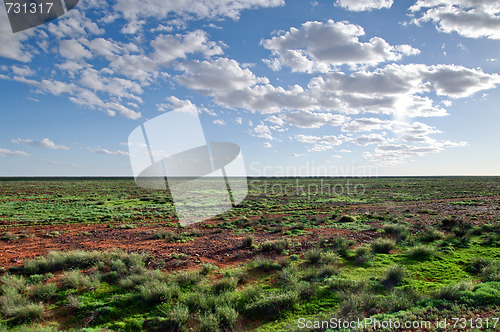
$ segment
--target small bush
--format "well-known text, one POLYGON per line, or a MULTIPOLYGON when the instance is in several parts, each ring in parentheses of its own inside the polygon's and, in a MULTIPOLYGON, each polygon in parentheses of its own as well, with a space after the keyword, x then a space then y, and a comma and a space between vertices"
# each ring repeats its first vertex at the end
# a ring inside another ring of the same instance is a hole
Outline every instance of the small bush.
POLYGON ((416 246, 409 249, 406 255, 410 258, 416 260, 425 260, 429 259, 435 255, 435 251, 434 248, 422 245, 418 245, 420 246, 416 246))
POLYGON ((173 307, 167 306, 159 306, 158 308, 160 312, 162 312, 167 319, 162 321, 154 321, 148 322, 149 324, 144 323, 143 328, 147 328, 149 330, 163 330, 170 331, 179 329, 188 321, 189 317, 189 311, 188 307, 182 304, 178 304, 173 307))
POLYGON ((219 328, 220 323, 219 316, 215 314, 210 312, 205 313, 199 317, 200 323, 198 327, 197 331, 204 332, 215 332, 220 331, 220 326, 219 328))
POLYGON ((77 270, 72 271, 64 272, 61 278, 61 287, 69 289, 69 288, 76 289, 87 289, 94 288, 98 285, 97 281, 86 275, 77 270))
POLYGON ((224 305, 216 306, 215 310, 219 318, 220 324, 221 326, 225 328, 229 328, 229 329, 233 327, 237 321, 238 317, 238 313, 233 307, 226 304, 227 305, 224 305))
POLYGON ((397 242, 403 241, 404 240, 408 238, 409 234, 408 229, 405 225, 395 224, 388 224, 383 226, 383 231, 387 234, 388 234, 392 235, 397 242))
POLYGON ((245 311, 249 316, 253 317, 257 317, 261 319, 267 319, 269 320, 276 319, 282 312, 293 309, 296 305, 299 297, 297 291, 291 291, 284 293, 268 294, 265 296, 245 306, 245 311))
POLYGON ((181 286, 185 286, 194 285, 201 281, 202 277, 198 271, 189 271, 177 275, 175 279, 177 283, 181 286))
POLYGON ((157 304, 179 296, 180 290, 177 284, 168 284, 164 282, 154 281, 150 281, 138 287, 138 296, 139 300, 149 304, 157 304))
POLYGON ((282 266, 274 260, 260 257, 257 257, 253 262, 254 267, 255 269, 260 270, 266 272, 274 270, 278 270, 282 268, 282 266))
POLYGON ((215 264, 209 263, 205 263, 201 265, 202 267, 200 274, 204 275, 208 275, 211 272, 217 269, 218 268, 215 264))
POLYGON ((422 242, 426 243, 430 243, 441 239, 444 238, 444 234, 433 228, 432 228, 430 229, 429 229, 419 235, 419 240, 422 242))
POLYGON ((383 285, 388 288, 392 288, 397 286, 401 284, 405 275, 405 273, 402 267, 398 265, 392 265, 386 272, 384 279, 382 281, 382 285, 383 285))
POLYGON ((254 247, 254 237, 250 235, 244 238, 242 242, 242 247, 245 248, 250 248, 254 247))
POLYGON ((376 253, 389 254, 391 250, 395 249, 396 246, 394 241, 389 239, 384 239, 380 238, 376 240, 371 244, 372 251, 376 253))
POLYGON ((1 282, 0 289, 2 293, 3 294, 7 293, 10 291, 15 291, 19 293, 23 293, 26 289, 27 285, 26 284, 26 280, 24 277, 11 274, 7 273, 0 278, 0 284, 1 282))
POLYGON ((352 259, 354 263, 359 265, 368 263, 373 257, 371 250, 367 247, 361 246, 363 247, 357 247, 354 251, 354 255, 352 259))
POLYGON ((230 291, 235 289, 237 285, 237 279, 233 278, 222 278, 222 279, 214 283, 212 287, 214 293, 219 294, 225 292, 230 291))
POLYGON ((304 258, 308 264, 317 264, 321 262, 323 258, 323 253, 318 249, 310 249, 304 254, 304 258))
POLYGON ((57 288, 56 284, 52 283, 40 283, 33 286, 30 291, 30 296, 32 299, 41 301, 46 302, 51 300, 55 298, 57 294, 57 288))
POLYGON ((355 317, 364 313, 369 310, 373 310, 379 308, 381 304, 380 298, 371 293, 365 292, 360 293, 345 293, 344 298, 341 304, 340 310, 340 314, 345 317, 355 317))
POLYGON ((277 254, 281 254, 285 249, 289 248, 291 244, 289 239, 286 238, 284 239, 273 241, 266 241, 260 245, 259 249, 263 252, 271 252, 273 251, 277 253, 277 254))
POLYGON ((346 223, 355 222, 358 220, 353 216, 348 215, 344 215, 339 218, 338 222, 342 223, 346 223))
POLYGON ((23 305, 16 307, 12 307, 8 315, 24 322, 28 322, 33 321, 40 319, 45 309, 43 303, 27 303, 23 305))
POLYGON ((453 216, 449 216, 443 219, 441 223, 441 226, 443 229, 450 230, 459 224, 459 222, 456 215, 455 217, 453 214, 453 216))
POLYGON ((461 293, 465 291, 470 291, 473 289, 473 285, 474 284, 470 283, 463 282, 455 285, 448 285, 442 288, 435 293, 434 292, 434 297, 438 299, 441 299, 449 301, 456 301, 460 298, 462 294, 461 293))

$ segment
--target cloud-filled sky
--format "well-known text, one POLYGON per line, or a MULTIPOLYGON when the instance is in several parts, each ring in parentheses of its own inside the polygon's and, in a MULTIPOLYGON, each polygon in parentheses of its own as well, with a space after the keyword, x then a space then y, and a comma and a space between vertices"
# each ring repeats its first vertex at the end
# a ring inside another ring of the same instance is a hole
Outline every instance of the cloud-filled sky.
POLYGON ((1 87, 0 176, 81 175, 132 176, 126 139, 132 130, 148 120, 172 110, 199 112, 207 141, 228 141, 240 144, 249 175, 500 175, 498 144, 500 140, 500 3, 488 0, 347 0, 325 1, 283 0, 213 0, 209 1, 119 0, 107 1, 83 0, 62 18, 23 32, 12 33, 5 9, 0 9, 0 80, 1 87))

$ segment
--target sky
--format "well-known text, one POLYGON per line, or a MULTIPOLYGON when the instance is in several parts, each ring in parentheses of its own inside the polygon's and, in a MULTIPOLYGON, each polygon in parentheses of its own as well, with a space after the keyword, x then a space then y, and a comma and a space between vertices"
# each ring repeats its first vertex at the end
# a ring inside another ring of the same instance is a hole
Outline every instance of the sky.
POLYGON ((173 110, 199 114, 207 142, 231 142, 240 145, 248 176, 371 176, 500 175, 500 109, 500 2, 488 0, 350 0, 322 1, 290 0, 114 0, 110 1, 82 0, 73 10, 53 21, 22 32, 12 33, 5 9, 0 9, 0 176, 132 176, 127 136, 146 121, 173 110))

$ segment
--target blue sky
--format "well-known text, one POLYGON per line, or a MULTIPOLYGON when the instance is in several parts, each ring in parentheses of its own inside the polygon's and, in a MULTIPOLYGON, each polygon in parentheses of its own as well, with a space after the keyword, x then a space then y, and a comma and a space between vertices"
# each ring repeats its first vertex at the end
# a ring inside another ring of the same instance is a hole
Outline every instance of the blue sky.
POLYGON ((489 0, 362 0, 315 1, 293 0, 225 0, 199 1, 127 0, 101 1, 84 1, 61 18, 24 32, 12 33, 4 9, 0 10, 0 93, 2 99, 0 129, 0 176, 60 176, 83 175, 132 176, 127 144, 128 136, 137 126, 166 112, 177 109, 199 113, 207 141, 230 141, 240 145, 249 175, 499 175, 500 106, 500 4, 489 0))

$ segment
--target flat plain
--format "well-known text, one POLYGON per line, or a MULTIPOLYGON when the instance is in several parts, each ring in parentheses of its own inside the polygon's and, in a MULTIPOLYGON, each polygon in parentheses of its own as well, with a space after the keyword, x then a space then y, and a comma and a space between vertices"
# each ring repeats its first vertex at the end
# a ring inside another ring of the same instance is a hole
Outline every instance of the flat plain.
POLYGON ((299 318, 311 321, 329 321, 332 317, 346 319, 370 318, 382 320, 435 320, 460 317, 481 330, 496 331, 500 328, 500 250, 500 177, 393 177, 385 178, 249 178, 249 196, 235 208, 210 220, 183 227, 176 222, 174 206, 167 191, 140 189, 128 178, 0 178, 0 265, 2 269, 0 307, 2 327, 9 330, 65 330, 192 331, 300 330, 299 318))

